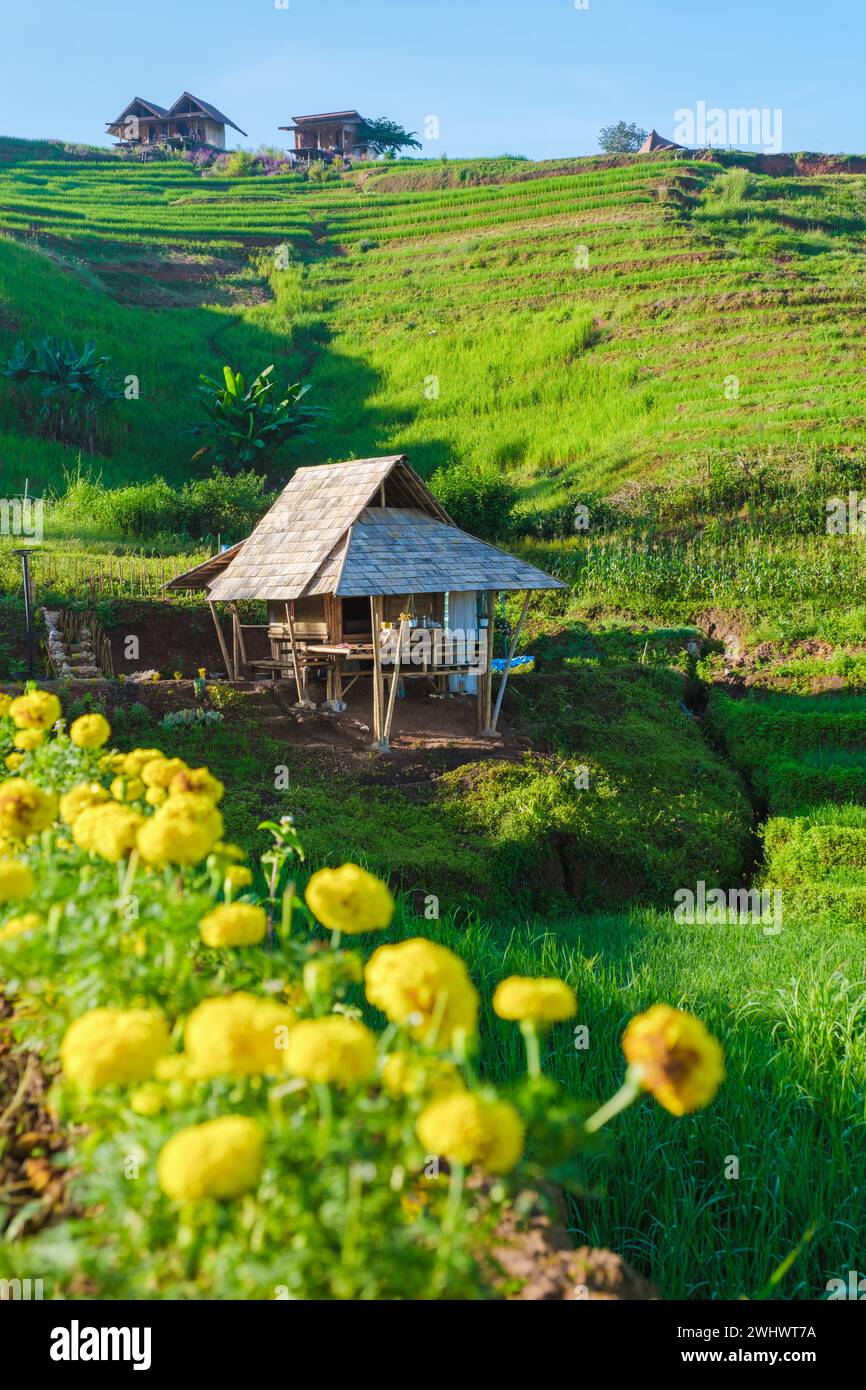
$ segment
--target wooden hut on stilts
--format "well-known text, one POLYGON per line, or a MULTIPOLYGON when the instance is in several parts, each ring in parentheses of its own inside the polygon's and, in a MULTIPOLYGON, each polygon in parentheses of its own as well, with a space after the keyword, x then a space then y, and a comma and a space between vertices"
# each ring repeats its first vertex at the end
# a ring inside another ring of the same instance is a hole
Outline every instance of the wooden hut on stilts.
POLYGON ((328 705, 335 710, 345 709, 345 697, 358 680, 373 681, 373 745, 388 748, 400 681, 416 678, 431 682, 440 692, 455 688, 476 696, 479 732, 495 735, 510 662, 519 640, 532 591, 568 587, 541 570, 460 530, 403 455, 300 468, 249 538, 171 581, 168 590, 205 590, 230 679, 267 675, 295 682, 299 704, 310 704, 308 675, 313 668, 326 672, 328 705), (494 702, 493 651, 494 606, 498 592, 523 591, 525 598, 501 682, 494 702), (249 660, 237 604, 256 599, 267 603, 270 658, 249 660), (232 616, 231 652, 217 615, 217 604, 227 604, 232 616))

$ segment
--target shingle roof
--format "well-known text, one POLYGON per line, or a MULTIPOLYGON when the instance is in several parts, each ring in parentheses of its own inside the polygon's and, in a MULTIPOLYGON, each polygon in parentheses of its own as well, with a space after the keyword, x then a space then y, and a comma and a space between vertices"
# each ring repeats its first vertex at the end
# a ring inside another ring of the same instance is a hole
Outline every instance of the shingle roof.
POLYGON ((374 594, 461 591, 479 589, 542 589, 567 587, 551 576, 459 530, 403 456, 389 456, 300 469, 243 545, 176 578, 167 588, 207 587, 210 600, 266 599, 278 601, 325 593, 358 596, 374 594), (373 506, 386 482, 388 506, 373 506))
POLYGON ((358 110, 349 110, 312 115, 298 116, 293 116, 292 119, 295 123, 303 123, 316 122, 337 119, 342 119, 346 120, 351 119, 364 121, 358 110))
POLYGON ((168 110, 159 105, 136 96, 126 107, 117 119, 110 124, 115 125, 120 125, 136 104, 146 107, 155 116, 162 119, 168 115, 168 110))
POLYGON ((245 132, 216 107, 185 90, 170 109, 170 114, 174 114, 185 100, 195 103, 203 111, 218 123, 230 126, 246 137, 248 133, 245 132))
MULTIPOLYGON (((373 594, 403 594, 493 590, 555 589, 567 587, 537 568, 417 509, 367 507, 350 529, 348 546, 335 591, 340 596, 365 596, 373 594)), ((327 592, 317 576, 306 592, 327 592)))

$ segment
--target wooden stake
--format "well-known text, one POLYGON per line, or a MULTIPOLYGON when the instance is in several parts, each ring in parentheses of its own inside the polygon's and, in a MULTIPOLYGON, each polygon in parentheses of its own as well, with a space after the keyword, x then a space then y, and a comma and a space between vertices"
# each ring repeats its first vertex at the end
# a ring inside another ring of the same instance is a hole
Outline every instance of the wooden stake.
POLYGON ((381 748, 382 734, 382 716, 384 700, 384 684, 382 674, 380 639, 380 615, 381 598, 371 595, 371 614, 374 670, 373 675, 373 744, 381 748))
POLYGON ((235 639, 240 658, 240 664, 243 670, 245 676, 247 673, 247 657, 240 619, 236 602, 232 602, 230 605, 233 615, 233 620, 235 639))
POLYGON ((515 629, 506 659, 506 663, 502 681, 499 688, 490 727, 483 732, 491 736, 495 734, 503 700, 505 690, 510 672, 511 661, 514 655, 528 609, 532 591, 527 591, 523 606, 518 623, 515 629))
POLYGON ((225 663, 228 676, 230 680, 236 679, 233 667, 219 620, 216 608, 215 603, 209 600, 208 603, 217 633, 220 647, 225 663))
POLYGON ((286 607, 287 623, 289 628, 293 669, 296 683, 297 695, 297 702, 301 703, 303 696, 303 689, 299 665, 294 624, 294 601, 289 601, 286 607))
POLYGON ((387 711, 382 738, 382 747, 387 749, 390 734, 400 676, 402 648, 404 633, 408 628, 408 622, 402 620, 400 625, 387 711))

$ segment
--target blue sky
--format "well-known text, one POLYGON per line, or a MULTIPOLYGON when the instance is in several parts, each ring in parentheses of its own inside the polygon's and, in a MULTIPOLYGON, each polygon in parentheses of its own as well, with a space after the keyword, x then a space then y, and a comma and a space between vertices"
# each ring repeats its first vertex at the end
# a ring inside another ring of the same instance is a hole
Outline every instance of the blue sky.
POLYGON ((288 0, 288 10, 276 7, 285 0, 147 0, 141 5, 118 0, 0 0, 0 133, 108 144, 104 127, 135 94, 169 105, 184 88, 218 105, 249 134, 248 146, 283 143, 278 128, 296 114, 354 107, 371 116, 385 114, 422 133, 427 116, 439 117, 440 139, 425 143, 425 153, 451 156, 518 153, 540 158, 593 152, 601 125, 622 118, 673 136, 674 113, 704 100, 708 106, 782 109, 784 150, 866 151, 866 129, 861 102, 865 29, 863 0, 689 0, 589 0, 588 10, 576 9, 575 0, 288 0))

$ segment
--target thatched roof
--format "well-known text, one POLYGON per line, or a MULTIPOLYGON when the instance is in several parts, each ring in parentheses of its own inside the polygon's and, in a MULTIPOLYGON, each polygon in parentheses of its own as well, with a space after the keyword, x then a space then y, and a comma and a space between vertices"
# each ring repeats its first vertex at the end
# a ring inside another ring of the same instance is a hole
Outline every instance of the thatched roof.
POLYGON ((671 149, 683 149, 684 147, 659 135, 654 128, 646 137, 638 152, 641 153, 650 153, 655 151, 671 149))
POLYGON ((299 469, 247 541, 170 582, 168 589, 206 588, 210 600, 264 599, 278 601, 320 594, 355 596, 492 589, 507 590, 566 588, 558 579, 458 529, 429 489, 401 455, 299 469))

